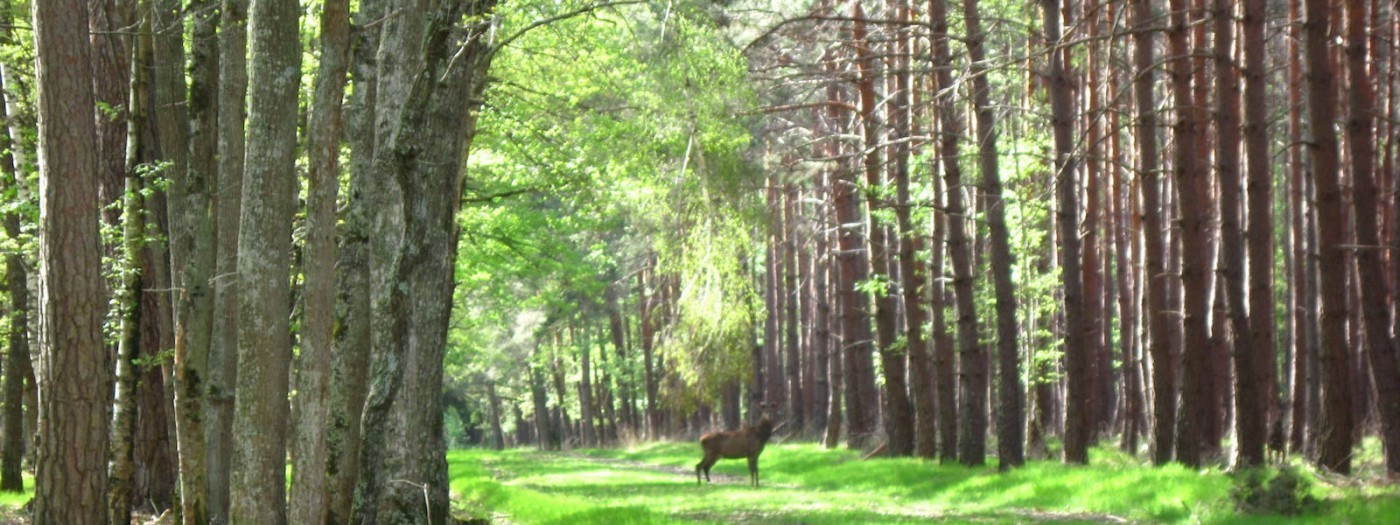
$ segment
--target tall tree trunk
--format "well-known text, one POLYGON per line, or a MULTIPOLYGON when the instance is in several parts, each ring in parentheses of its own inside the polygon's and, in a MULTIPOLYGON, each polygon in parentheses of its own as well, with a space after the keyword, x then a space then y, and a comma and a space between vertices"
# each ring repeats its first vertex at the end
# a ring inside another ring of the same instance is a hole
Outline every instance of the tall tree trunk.
POLYGON ((1288 56, 1289 135, 1290 139, 1289 160, 1290 183, 1292 246, 1295 264, 1290 285, 1291 313, 1295 328, 1292 343, 1294 358, 1291 422, 1289 433, 1290 450, 1301 452, 1305 447, 1305 431, 1308 425, 1308 404, 1309 364, 1311 357, 1310 335, 1315 327, 1310 321, 1311 301, 1308 294, 1309 272, 1312 262, 1308 254, 1308 215, 1305 211, 1304 189, 1307 177, 1304 165, 1303 144, 1303 124, 1301 40, 1301 0, 1288 0, 1289 23, 1288 56))
POLYGON ((229 524, 230 475, 232 468, 234 402, 237 371, 239 281, 237 268, 244 161, 247 81, 246 56, 247 0, 222 0, 220 16, 222 28, 219 32, 218 140, 218 174, 214 202, 217 237, 214 288, 214 321, 208 358, 209 385, 207 394, 206 437, 207 506, 210 524, 229 524))
MULTIPOLYGON (((191 81, 187 106, 189 121, 181 124, 189 141, 166 146, 188 149, 187 171, 173 174, 169 197, 171 219, 170 252, 175 288, 174 376, 175 418, 182 495, 182 518, 187 525, 207 523, 204 413, 208 402, 206 380, 213 319, 213 297, 209 282, 215 266, 215 234, 210 217, 211 196, 217 168, 217 103, 218 75, 217 14, 212 0, 191 3, 189 13, 194 20, 189 77, 191 81)), ((182 24, 177 19, 160 30, 176 32, 170 45, 182 45, 182 24)))
MULTIPOLYGON (((394 120, 392 139, 379 147, 372 172, 390 175, 403 198, 395 223, 404 225, 401 242, 390 244, 393 261, 382 296, 374 303, 376 322, 376 358, 362 426, 365 432, 361 456, 361 478, 356 491, 355 520, 360 523, 442 523, 448 518, 446 447, 442 437, 441 398, 442 375, 453 290, 453 267, 458 234, 454 219, 460 206, 464 157, 475 128, 475 105, 480 98, 491 56, 486 38, 492 21, 493 0, 461 0, 442 3, 422 37, 414 42, 424 58, 394 120), (468 20, 465 42, 450 41, 458 20, 468 20)), ((390 95, 381 84, 378 102, 390 95)))
POLYGON ((1332 127, 1336 119, 1336 97, 1333 65, 1329 56, 1330 4, 1327 0, 1306 0, 1306 18, 1303 24, 1307 85, 1309 89, 1308 105, 1311 139, 1308 144, 1317 192, 1318 249, 1321 298, 1321 336, 1322 414, 1325 419, 1319 433, 1318 466, 1342 474, 1350 473, 1353 424, 1349 387, 1351 382, 1349 348, 1346 338, 1346 257, 1343 250, 1346 216, 1341 194, 1337 139, 1332 127))
POLYGON ((830 356, 833 338, 830 327, 831 311, 828 286, 831 263, 828 238, 829 221, 825 220, 828 207, 826 175, 821 174, 814 192, 819 202, 815 207, 815 227, 811 229, 814 243, 814 250, 809 260, 811 264, 810 279, 813 312, 811 320, 812 337, 810 343, 811 355, 814 362, 812 387, 808 393, 812 400, 812 429, 821 432, 827 430, 831 387, 830 372, 831 363, 830 356))
MULTIPOLYGON (((631 378, 625 372, 627 364, 627 353, 626 330, 624 326, 622 311, 619 300, 616 284, 610 284, 606 290, 606 306, 608 311, 611 340, 617 358, 615 368, 619 374, 617 382, 618 397, 621 401, 622 421, 626 422, 629 414, 630 400, 629 387, 631 378)), ((620 437, 615 434, 612 439, 616 440, 620 437)))
POLYGON ((549 412, 547 390, 543 376, 544 372, 537 365, 532 364, 529 369, 529 375, 534 412, 534 418, 538 448, 542 450, 558 450, 560 447, 558 430, 551 424, 552 419, 549 412))
MULTIPOLYGON (((860 232, 856 229, 863 219, 857 197, 859 184, 853 169, 842 169, 833 184, 837 221, 840 226, 839 260, 840 268, 840 290, 842 310, 842 336, 846 371, 844 375, 846 404, 849 409, 848 448, 864 447, 876 429, 877 396, 872 363, 873 343, 870 325, 869 301, 856 285, 869 279, 871 273, 870 260, 861 252, 870 246, 860 238, 860 232)), ((864 20, 858 4, 853 4, 853 19, 864 20)), ((864 41, 863 23, 854 38, 858 42, 864 41)))
POLYGON ((302 349, 298 361, 295 429, 292 452, 293 468, 288 521, 295 523, 321 524, 327 520, 330 495, 327 484, 328 464, 327 448, 330 399, 328 381, 331 369, 336 303, 335 245, 336 203, 339 184, 338 161, 342 119, 342 104, 350 51, 349 0, 335 0, 324 3, 321 21, 321 55, 309 128, 309 167, 306 248, 308 264, 305 271, 306 283, 302 349))
POLYGON ((1185 0, 1172 0, 1169 35, 1172 67, 1170 73, 1178 116, 1174 129, 1175 145, 1174 170, 1182 216, 1182 241, 1181 276, 1185 299, 1183 306, 1182 405, 1177 421, 1177 460, 1189 466, 1200 466, 1202 459, 1204 414, 1208 413, 1210 372, 1208 360, 1210 351, 1208 318, 1209 312, 1210 281, 1208 273, 1209 250, 1208 207, 1211 201, 1208 176, 1199 164, 1200 147, 1204 123, 1201 110, 1191 92, 1193 67, 1188 39, 1188 9, 1185 0))
POLYGON ((1367 74, 1367 36, 1365 0, 1348 0, 1346 4, 1347 42, 1345 49, 1349 82, 1346 131, 1354 187, 1355 221, 1358 249, 1356 255, 1361 282, 1366 283, 1360 290, 1366 342, 1366 350, 1376 391, 1387 473, 1400 473, 1400 369, 1397 365, 1394 342, 1391 337, 1388 311, 1385 268, 1377 223, 1379 215, 1374 157, 1375 134, 1373 128, 1375 112, 1372 81, 1367 74))
POLYGON ((503 450, 505 447, 505 442, 502 424, 502 415, 501 401, 496 388, 495 381, 488 379, 486 381, 489 414, 488 414, 491 440, 490 445, 493 450, 503 450))
POLYGON ((1244 129, 1248 210, 1247 241, 1249 253, 1248 267, 1249 291, 1249 323, 1254 356, 1253 363, 1259 370, 1252 372, 1262 377, 1263 387, 1262 397, 1267 415, 1264 419, 1267 428, 1273 429, 1281 416, 1276 408, 1277 386, 1275 367, 1277 352, 1275 348, 1275 302, 1273 286, 1274 237, 1272 211, 1273 204, 1266 103, 1265 34, 1266 5, 1264 0, 1244 0, 1242 21, 1245 89, 1244 95, 1245 115, 1244 129))
POLYGON ((580 380, 579 395, 582 441, 582 447, 598 447, 599 441, 595 427, 596 415, 596 409, 593 397, 591 355, 591 340, 585 335, 581 340, 576 334, 577 327, 570 326, 570 341, 577 349, 579 353, 580 380))
POLYGON ((1245 467, 1263 464, 1269 406, 1265 397, 1265 387, 1258 373, 1261 367, 1254 361, 1259 357, 1250 326, 1245 294, 1245 239, 1241 230, 1240 181, 1242 174, 1240 159, 1240 91, 1234 56, 1234 3, 1223 0, 1213 0, 1215 41, 1216 111, 1216 158, 1220 188, 1220 267, 1224 281, 1224 290, 1233 341, 1237 454, 1236 464, 1245 467))
POLYGON ((41 310, 39 387, 46 394, 40 399, 36 483, 32 520, 37 525, 107 524, 105 498, 108 440, 106 412, 110 396, 107 377, 111 369, 101 338, 103 299, 98 228, 96 142, 86 0, 55 0, 32 3, 32 25, 35 36, 40 183, 40 274, 39 303, 41 310))
POLYGON ((987 426, 987 358, 978 339, 973 276, 973 264, 967 224, 969 220, 963 198, 963 184, 959 160, 959 144, 962 139, 963 124, 958 113, 950 70, 952 66, 946 9, 944 0, 930 0, 929 10, 932 26, 931 45, 938 89, 942 94, 937 102, 940 125, 941 148, 940 153, 944 170, 946 209, 948 224, 949 254, 951 258, 957 309, 959 372, 961 387, 961 420, 958 426, 958 457, 961 463, 971 466, 984 464, 987 426))
POLYGON ((355 15, 357 23, 365 28, 354 33, 353 65, 355 86, 347 112, 348 137, 351 145, 348 211, 338 251, 336 307, 338 322, 343 329, 336 332, 335 351, 332 355, 330 417, 330 427, 326 438, 329 500, 327 507, 328 523, 350 523, 354 489, 358 481, 361 436, 360 425, 367 386, 371 347, 369 280, 369 241, 371 237, 372 191, 369 172, 375 153, 375 120, 377 77, 376 51, 379 46, 379 29, 367 26, 382 16, 386 4, 381 0, 362 1, 355 15))
POLYGON ((988 198, 987 215, 990 232, 991 262, 996 297, 998 384, 998 447, 999 467, 1003 470, 1024 464, 1024 388, 1020 379, 1021 372, 1017 336, 1017 309, 1012 272, 1015 260, 1011 250, 998 159, 996 125, 985 64, 985 34, 982 29, 978 0, 965 0, 964 5, 964 20, 968 34, 967 40, 976 119, 979 167, 988 198))
MULTIPOLYGON (((896 128, 892 176, 896 187, 896 214, 899 236, 899 266, 903 286, 905 343, 908 359, 910 395, 913 407, 912 449, 900 452, 902 456, 912 453, 920 457, 932 458, 936 451, 936 436, 932 362, 929 355, 929 345, 924 333, 924 325, 927 314, 924 298, 928 281, 927 276, 918 259, 922 236, 911 217, 912 197, 910 189, 909 170, 910 145, 906 140, 910 135, 909 95, 910 89, 910 49, 909 36, 902 29, 896 39, 897 70, 895 74, 896 90, 893 96, 892 120, 896 128)), ((905 0, 895 1, 899 21, 908 22, 912 16, 912 9, 905 0)))
MULTIPOLYGON (((824 298, 830 301, 829 310, 838 313, 828 318, 831 335, 828 364, 828 391, 818 394, 828 396, 825 434, 823 441, 826 448, 835 448, 839 442, 842 426, 842 398, 843 388, 850 394, 849 387, 843 387, 845 359, 843 355, 854 350, 845 327, 856 325, 864 321, 848 319, 852 315, 857 315, 846 300, 848 280, 854 277, 855 267, 847 268, 848 261, 855 265, 854 254, 844 250, 856 247, 856 239, 846 239, 854 233, 847 231, 845 219, 855 220, 858 210, 842 208, 851 203, 853 188, 846 185, 852 182, 843 161, 837 161, 835 168, 822 173, 822 186, 830 206, 823 208, 830 210, 823 223, 835 219, 835 228, 820 230, 831 233, 826 235, 828 249, 825 254, 831 294, 824 298)), ((825 92, 827 101, 823 126, 829 132, 835 132, 842 121, 840 88, 835 82, 827 84, 825 92)), ((837 68, 835 51, 827 49, 822 56, 822 70, 829 75, 834 74, 837 68)), ((843 150, 839 142, 829 141, 824 148, 828 158, 836 158, 843 150)))
MULTIPOLYGON (((912 411, 905 382, 905 369, 902 353, 897 353, 893 347, 896 339, 895 320, 898 298, 892 286, 886 286, 874 293, 876 335, 876 347, 884 374, 884 417, 887 427, 888 451, 895 455, 908 455, 913 447, 912 411)), ((880 152, 880 126, 875 85, 878 60, 872 53, 863 10, 858 2, 853 4, 852 11, 857 74, 856 85, 859 95, 863 148, 862 164, 867 188, 879 188, 883 186, 880 152)), ((880 275, 881 280, 889 282, 888 226, 876 213, 883 205, 877 191, 866 191, 868 225, 867 234, 868 266, 871 276, 880 275)), ((857 431, 853 423, 852 433, 857 431)))
POLYGON ((1059 0, 1042 0, 1046 42, 1049 52, 1048 87, 1052 109, 1051 121, 1055 146, 1054 178, 1057 196, 1057 220, 1061 250, 1065 328, 1063 348, 1065 352, 1067 383, 1064 447, 1064 461, 1071 463, 1088 463, 1087 449, 1090 436, 1090 407, 1085 404, 1091 382, 1087 340, 1087 321, 1084 317, 1084 301, 1080 267, 1079 212, 1077 173, 1077 161, 1074 156, 1072 87, 1066 62, 1071 54, 1061 34, 1061 13, 1059 0))
MULTIPOLYGON (((22 252, 14 251, 5 256, 6 291, 10 304, 6 352, 4 364, 4 385, 3 442, 0 446, 0 492, 23 492, 22 465, 25 445, 24 396, 25 371, 30 361, 28 272, 22 252)), ((0 184, 0 189, 8 190, 19 185, 18 168, 15 145, 9 134, 0 129, 0 184)), ((20 213, 10 211, 1 219, 7 237, 16 243, 20 238, 20 213)), ((0 75, 0 120, 9 121, 9 92, 6 88, 7 75, 0 75)))
POLYGON ((1103 427, 1103 409, 1106 399, 1101 393, 1099 373, 1104 352, 1102 322, 1106 317, 1106 309, 1100 292, 1104 281, 1100 253, 1100 171, 1103 142, 1100 123, 1103 113, 1100 92, 1101 45, 1097 42, 1100 23, 1100 3, 1096 0, 1087 0, 1082 7, 1084 32, 1089 42, 1084 53, 1085 64, 1079 81, 1084 83, 1084 89, 1073 96, 1084 106, 1082 127, 1086 142, 1084 159, 1081 164, 1083 171, 1083 223, 1078 230, 1082 232, 1081 271, 1083 288, 1082 292, 1086 337, 1086 397, 1083 401, 1088 411, 1086 422, 1089 442, 1094 444, 1103 427))
POLYGON ((1165 270, 1166 223, 1163 216, 1160 194, 1156 111, 1153 93, 1156 67, 1154 55, 1153 30, 1155 17, 1149 0, 1132 0, 1132 23, 1134 27, 1134 62, 1135 68, 1134 93, 1137 115, 1138 175, 1141 179, 1145 247, 1143 295, 1146 304, 1145 323, 1148 329, 1148 351, 1152 360, 1153 414, 1157 423, 1153 430, 1153 462, 1160 466, 1171 460, 1174 449, 1174 437, 1172 423, 1176 418, 1176 374, 1168 321, 1169 275, 1165 270))
POLYGON ((147 78, 143 73, 149 64, 151 40, 151 15, 149 2, 142 2, 138 8, 138 25, 133 47, 132 72, 130 76, 128 121, 123 210, 121 285, 116 294, 119 311, 119 338, 115 376, 115 389, 111 427, 107 493, 108 519, 110 523, 130 523, 132 510, 133 456, 133 437, 136 414, 136 393, 138 374, 136 361, 141 345, 141 299, 143 284, 141 262, 146 226, 146 210, 142 177, 140 172, 146 120, 147 78))
POLYGON ((654 290, 654 261, 649 258, 646 267, 639 276, 640 313, 639 317, 643 355, 644 379, 646 395, 645 410, 647 419, 648 439, 655 440, 660 439, 661 415, 657 407, 658 395, 658 385, 653 355, 655 323, 653 317, 658 290, 654 290))
MULTIPOLYGON (((958 412, 956 370, 956 355, 952 336, 945 322, 947 298, 947 274, 945 266, 948 222, 948 214, 935 211, 932 223, 930 275, 933 283, 932 300, 930 306, 932 312, 931 331, 934 358, 936 399, 935 408, 938 414, 939 454, 940 463, 950 463, 956 460, 958 447, 958 412)), ((935 201, 935 206, 946 209, 946 191, 935 160, 929 166, 931 183, 935 201)))
POLYGON ((355 14, 356 24, 362 28, 352 34, 352 61, 354 87, 346 113, 347 138, 350 145, 350 182, 347 192, 347 211, 340 240, 336 273, 336 321, 342 328, 336 332, 331 364, 329 429, 326 438, 329 501, 327 505, 327 522, 337 524, 350 523, 354 491, 358 479, 361 436, 361 419, 366 394, 371 350, 369 257, 374 197, 370 171, 375 153, 375 118, 377 91, 377 72, 376 51, 379 46, 380 28, 369 26, 382 17, 386 4, 385 0, 363 0, 355 14))
POLYGON ((802 294, 798 286, 797 243, 798 219, 797 215, 798 197, 796 186, 789 183, 785 189, 783 231, 784 241, 783 272, 784 278, 783 293, 785 297, 785 343, 787 399, 786 418, 791 432, 800 434, 805 428, 804 405, 804 396, 802 384, 799 331, 799 305, 802 294))
MULTIPOLYGON (((94 112, 96 122, 100 212, 104 225, 119 230, 120 206, 113 205, 122 202, 125 185, 127 136, 127 100, 130 86, 131 62, 135 38, 130 35, 135 26, 133 17, 138 9, 135 2, 118 2, 114 0, 89 0, 89 29, 92 48, 94 95, 97 103, 112 109, 94 112)), ((108 245, 103 247, 109 256, 115 256, 114 245, 108 245)), ((7 29, 5 38, 11 38, 7 29)), ((108 283, 116 287, 120 283, 108 283)))
POLYGON ((231 478, 230 519, 232 523, 286 524, 286 442, 288 413, 287 394, 291 354, 288 309, 292 202, 288 197, 295 186, 295 160, 298 77, 287 77, 300 69, 299 6, 291 0, 253 0, 249 12, 249 90, 247 154, 238 249, 239 319, 237 382, 234 421, 234 449, 231 478))

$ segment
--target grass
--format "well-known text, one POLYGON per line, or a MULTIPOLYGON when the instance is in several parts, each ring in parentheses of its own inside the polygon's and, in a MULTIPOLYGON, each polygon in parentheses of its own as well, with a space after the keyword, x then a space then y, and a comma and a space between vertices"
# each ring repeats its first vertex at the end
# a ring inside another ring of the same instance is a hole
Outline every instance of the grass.
MULTIPOLYGON (((810 444, 769 446, 759 463, 763 487, 750 489, 744 460, 723 460, 712 470, 713 485, 696 486, 693 469, 700 452, 693 443, 656 443, 625 449, 544 453, 527 449, 454 451, 448 454, 452 487, 460 512, 480 518, 496 518, 524 524, 604 523, 802 523, 813 524, 947 522, 962 523, 1090 523, 1113 522, 1248 524, 1277 523, 1282 517, 1237 514, 1230 498, 1231 477, 1218 470, 1190 471, 1178 465, 1154 468, 1113 450, 1095 449, 1088 467, 1073 467, 1042 461, 1002 474, 994 467, 968 468, 910 459, 860 459, 856 452, 826 449, 810 444)), ((1289 521, 1303 523, 1400 523, 1400 491, 1393 486, 1359 485, 1331 486, 1319 483, 1313 494, 1325 502, 1321 510, 1289 521)))

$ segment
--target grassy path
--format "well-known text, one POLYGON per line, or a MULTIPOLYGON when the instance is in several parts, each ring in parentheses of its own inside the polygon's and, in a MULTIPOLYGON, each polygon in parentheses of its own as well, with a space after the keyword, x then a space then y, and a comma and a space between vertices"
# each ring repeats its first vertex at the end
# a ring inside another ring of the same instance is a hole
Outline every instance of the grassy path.
MULTIPOLYGON (((1095 456, 1091 467, 1065 467, 1053 462, 1035 462, 1012 473, 998 474, 994 468, 970 469, 914 460, 863 460, 849 451, 829 451, 807 444, 769 447, 759 464, 763 487, 750 489, 743 460, 724 460, 714 468, 712 485, 696 486, 693 468, 700 455, 696 444, 663 443, 627 450, 588 450, 560 454, 521 449, 504 451, 455 451, 449 454, 454 496, 466 512, 502 523, 784 523, 797 524, 910 523, 1276 523, 1281 516, 1241 516, 1234 513, 1229 497, 1230 478, 1218 472, 1199 473, 1176 466, 1153 468, 1140 466, 1133 459, 1106 451, 1095 456)), ((1316 523, 1400 523, 1400 495, 1394 487, 1319 490, 1333 502, 1320 513, 1300 521, 1316 523)))

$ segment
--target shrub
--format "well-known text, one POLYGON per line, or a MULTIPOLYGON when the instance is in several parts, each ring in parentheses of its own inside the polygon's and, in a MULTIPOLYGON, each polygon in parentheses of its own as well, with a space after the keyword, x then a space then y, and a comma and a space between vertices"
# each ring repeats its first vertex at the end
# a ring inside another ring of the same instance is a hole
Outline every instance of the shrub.
POLYGON ((1312 494, 1312 479, 1292 467, 1286 466, 1277 470, 1262 468, 1247 469, 1234 474, 1231 496, 1238 511, 1253 514, 1279 514, 1287 516, 1295 516, 1314 510, 1319 506, 1319 502, 1312 494))

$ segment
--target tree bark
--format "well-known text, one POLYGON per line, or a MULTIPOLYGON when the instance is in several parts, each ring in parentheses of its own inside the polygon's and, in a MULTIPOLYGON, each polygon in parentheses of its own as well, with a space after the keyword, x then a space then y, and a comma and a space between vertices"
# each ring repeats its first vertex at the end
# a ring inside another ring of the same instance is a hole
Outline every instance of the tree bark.
POLYGON ((1347 309, 1345 280, 1348 273, 1344 249, 1346 216, 1341 194, 1337 139, 1332 127, 1336 120, 1336 94, 1334 86, 1334 69, 1329 55, 1330 3, 1326 0, 1306 0, 1306 18, 1303 23, 1307 86, 1310 90, 1307 103, 1311 135, 1308 145, 1317 192, 1318 249, 1321 298, 1321 337, 1320 358, 1322 382, 1322 415, 1325 419, 1319 433, 1318 466, 1342 474, 1350 474, 1353 425, 1349 388, 1351 381, 1349 347, 1346 338, 1347 309))
POLYGON ((141 258, 146 231, 145 220, 146 214, 141 167, 146 118, 147 77, 142 73, 149 64, 151 40, 150 2, 141 2, 137 12, 138 21, 130 77, 123 211, 121 283, 116 295, 119 312, 119 333, 109 454, 107 498, 109 523, 130 523, 132 510, 133 458, 133 438, 136 415, 136 393, 138 374, 136 361, 141 345, 141 300, 143 281, 141 258))
POLYGON ((1183 306, 1182 405, 1177 420, 1176 450, 1177 460, 1194 468, 1202 463, 1203 414, 1208 413, 1210 372, 1208 362, 1210 345, 1208 324, 1210 284, 1208 273, 1209 247, 1207 226, 1210 195, 1208 176, 1198 164, 1203 122, 1201 108, 1197 106, 1191 91, 1193 69, 1188 38, 1188 10, 1185 0, 1172 0, 1169 35, 1172 67, 1170 71, 1176 108, 1174 171, 1182 217, 1182 241, 1181 276, 1185 299, 1183 306))
POLYGON ((321 55, 309 128, 309 167, 306 246, 307 264, 305 272, 306 285, 302 348, 298 361, 295 429, 292 453, 293 466, 288 520, 293 523, 321 524, 327 520, 330 494, 327 483, 328 466, 329 378, 331 371, 336 299, 335 247, 336 204, 339 182, 338 163, 342 118, 342 106, 350 49, 349 0, 335 0, 324 3, 321 19, 321 55))
MULTIPOLYGON (((26 378, 24 372, 30 361, 28 271, 22 254, 17 251, 5 255, 6 273, 6 291, 10 303, 6 353, 4 364, 4 385, 3 442, 0 446, 0 492, 24 492, 22 466, 25 446, 24 395, 26 378)), ((8 190, 19 185, 17 177, 18 168, 14 142, 8 133, 0 130, 0 180, 0 189, 8 190)), ((21 217, 18 212, 5 213, 2 220, 6 236, 12 241, 19 242, 21 217)), ((7 75, 0 75, 0 121, 9 121, 7 75)))
POLYGON ((1385 264, 1381 250, 1373 248, 1381 245, 1378 225, 1379 209, 1377 198, 1373 123, 1375 115, 1372 81, 1367 74, 1367 23, 1365 0, 1348 0, 1346 4, 1347 41, 1345 49, 1349 82, 1346 130, 1354 189, 1355 221, 1358 248, 1356 255, 1362 285, 1360 292, 1366 342, 1366 350, 1376 391, 1387 473, 1400 474, 1400 368, 1397 364, 1394 341, 1391 336, 1388 313, 1385 264))
MULTIPOLYGON (((908 455, 913 447, 912 411, 905 382, 905 369, 902 353, 897 353, 893 347, 896 339, 895 321, 898 297, 891 284, 887 243, 889 227, 876 213, 883 205, 876 191, 865 191, 868 222, 866 246, 869 272, 885 284, 874 291, 876 338, 876 350, 879 354, 884 374, 885 421, 887 425, 888 450, 894 455, 908 455)), ((856 86, 859 93, 863 146, 862 165, 867 187, 873 189, 883 187, 879 141, 880 123, 876 106, 879 102, 875 88, 877 60, 872 53, 863 12, 859 3, 853 3, 852 14, 857 73, 856 86)))
POLYGON ((1264 464, 1264 446, 1269 406, 1265 397, 1265 387, 1258 373, 1261 367, 1256 361, 1259 356, 1253 340, 1245 298, 1245 238, 1241 230, 1240 181, 1242 174, 1240 159, 1240 91, 1234 56, 1234 19, 1233 1, 1213 0, 1215 41, 1216 109, 1216 153, 1217 171, 1220 188, 1220 260, 1218 265, 1223 275, 1225 296, 1233 342, 1237 452, 1236 465, 1244 467, 1264 464))
POLYGON ((1253 362, 1258 369, 1252 373, 1262 378, 1266 429, 1273 429, 1281 415, 1277 409, 1277 386, 1275 336, 1275 302, 1273 284, 1274 238, 1272 211, 1273 202, 1266 101, 1265 36, 1264 31, 1266 10, 1265 0, 1244 0, 1242 20, 1245 88, 1244 97, 1245 120, 1243 129, 1247 168, 1248 222, 1246 232, 1248 248, 1249 323, 1254 356, 1253 362))
POLYGON ((784 280, 783 289, 785 312, 785 380, 787 388, 787 405, 785 417, 789 425, 789 431, 798 434, 802 432, 806 424, 803 411, 803 397, 799 332, 799 303, 802 295, 798 286, 796 233, 798 229, 797 207, 798 195, 795 185, 788 184, 784 190, 784 226, 783 230, 784 246, 782 262, 784 280))
POLYGON ((295 189, 297 92, 301 59, 298 25, 300 9, 294 0, 252 0, 249 11, 249 91, 247 153, 238 248, 239 314, 237 385, 234 420, 234 450, 231 475, 230 522, 236 523, 286 524, 286 441, 288 413, 287 394, 291 353, 289 326, 289 257, 291 237, 292 203, 288 197, 295 189))
POLYGON ((379 29, 365 26, 379 19, 385 8, 384 0, 363 0, 355 15, 357 24, 363 28, 354 33, 352 56, 355 86, 346 113, 347 137, 350 143, 350 183, 347 196, 348 210, 341 237, 336 272, 336 315, 340 329, 336 331, 331 374, 330 427, 326 436, 329 498, 327 511, 328 523, 343 524, 350 522, 354 491, 358 479, 361 436, 361 420, 366 394, 371 350, 369 272, 369 248, 372 216, 370 171, 375 153, 374 123, 377 93, 377 67, 375 51, 379 44, 379 29))
POLYGON ((108 440, 106 412, 110 396, 107 379, 111 366, 102 343, 103 299, 98 228, 96 142, 87 7, 85 0, 57 0, 32 3, 32 25, 35 36, 40 183, 40 351, 38 385, 45 395, 40 399, 37 458, 35 499, 31 518, 36 525, 79 525, 108 523, 104 502, 108 440))
MULTIPOLYGON (((910 45, 908 35, 903 30, 897 36, 895 53, 898 57, 895 75, 895 93, 893 97, 892 119, 896 130, 892 175, 896 188, 896 214, 899 236, 899 268, 902 279, 905 347, 908 358, 910 396, 913 407, 910 449, 902 451, 900 455, 913 454, 927 459, 936 453, 934 394, 932 380, 933 369, 929 354, 929 344, 924 332, 924 324, 927 317, 925 297, 928 282, 926 273, 918 259, 922 236, 911 218, 911 209, 914 204, 910 189, 910 179, 908 163, 911 153, 909 143, 903 139, 910 137, 909 93, 911 89, 909 66, 910 45)), ((912 7, 904 0, 897 0, 894 6, 900 21, 907 22, 912 16, 912 7)))
POLYGON ((220 525, 229 524, 230 475, 232 468, 234 403, 237 375, 239 277, 237 269, 244 161, 247 81, 246 54, 247 0, 222 0, 220 12, 221 26, 219 33, 218 140, 218 177, 213 202, 217 239, 214 286, 214 318, 208 360, 209 383, 207 392, 206 439, 207 505, 210 523, 220 525))
POLYGON ((1087 324, 1084 318, 1084 301, 1080 267, 1079 212, 1077 173, 1077 160, 1074 156, 1072 87, 1066 63, 1071 52, 1061 35, 1061 13, 1059 0, 1042 0, 1046 42, 1049 52, 1048 87, 1052 109, 1051 123, 1055 147, 1054 169, 1058 208, 1056 212, 1061 250, 1065 329, 1063 346, 1065 354, 1067 383, 1064 447, 1064 462, 1084 464, 1088 462, 1087 448, 1090 437, 1090 407, 1085 404, 1091 382, 1088 351, 1086 346, 1087 324))
MULTIPOLYGON (((204 413, 209 403, 206 384, 213 322, 213 295, 208 282, 215 268, 215 232, 210 218, 211 196, 217 169, 217 100, 218 78, 217 13, 211 0, 192 2, 188 13, 194 20, 189 76, 191 81, 187 102, 189 121, 177 123, 188 141, 167 146, 188 150, 186 171, 173 173, 168 199, 171 217, 170 254, 175 287, 174 393, 181 490, 181 517, 187 525, 208 523, 204 413)), ((182 23, 177 17, 159 30, 176 33, 168 45, 182 46, 182 23)), ((175 86, 184 86, 182 81, 171 81, 175 86)))
MULTIPOLYGON (((362 427, 365 431, 360 463, 361 472, 353 514, 357 523, 443 523, 448 514, 445 444, 442 439, 441 386, 452 293, 457 234, 454 218, 460 206, 464 159, 475 125, 474 109, 480 98, 491 56, 485 37, 492 21, 493 0, 461 0, 442 3, 420 39, 410 40, 422 58, 399 111, 392 112, 392 134, 377 148, 373 172, 391 176, 387 183, 398 188, 403 203, 380 211, 390 212, 390 224, 402 225, 401 241, 393 242, 397 236, 379 236, 391 264, 371 282, 375 357, 362 427), (463 18, 470 21, 462 41, 454 41, 455 23, 463 18)), ((385 89, 384 53, 390 40, 412 35, 387 29, 381 50, 379 103, 385 102, 392 92, 385 89)), ((407 10, 402 17, 414 18, 413 10, 407 10)))
MULTIPOLYGON (((846 370, 844 374, 846 404, 849 408, 849 424, 847 434, 847 446, 854 449, 863 448, 876 429, 877 401, 872 361, 873 341, 870 325, 869 301, 856 287, 857 283, 867 281, 871 272, 869 259, 861 252, 869 246, 860 237, 859 226, 863 221, 857 196, 858 184, 855 171, 843 168, 837 175, 833 185, 837 222, 840 226, 839 249, 840 278, 839 287, 842 309, 842 344, 844 349, 846 370)), ((856 3, 853 7, 853 19, 864 19, 856 3)), ((855 41, 863 41, 863 35, 855 35, 855 41)))
POLYGON ((1001 177, 999 169, 996 125, 985 61, 985 39, 977 0, 964 0, 964 20, 968 34, 966 42, 968 48, 976 119, 979 167, 988 199, 987 216, 990 233, 991 263, 995 290, 997 323, 998 397, 998 446, 999 468, 1004 470, 1024 464, 1024 388, 1022 384, 1017 335, 1018 326, 1017 307, 1012 271, 1015 261, 1010 245, 1001 177))
POLYGON ((944 174, 949 256, 953 267, 953 281, 957 310, 959 373, 961 388, 961 419, 958 426, 958 459, 965 465, 972 466, 984 464, 987 422, 987 363, 985 354, 978 339, 973 276, 973 263, 967 227, 968 218, 963 198, 962 177, 959 162, 959 144, 962 139, 963 124, 958 113, 950 70, 952 66, 946 9, 944 0, 930 0, 929 14, 932 25, 931 44, 936 81, 940 95, 937 105, 940 127, 941 156, 944 174))
POLYGON ((1132 23, 1134 27, 1134 62, 1135 68, 1134 93, 1137 115, 1138 173, 1143 202, 1143 222, 1145 229, 1145 251, 1143 293, 1146 306, 1145 323, 1148 329, 1148 352, 1152 360, 1153 412, 1157 424, 1153 428, 1153 463, 1161 466, 1171 460, 1174 449, 1173 423, 1176 418, 1176 374, 1168 320, 1169 276, 1165 266, 1166 223, 1163 216, 1160 194, 1156 111, 1153 93, 1156 67, 1154 55, 1153 30, 1155 17, 1149 0, 1132 0, 1132 23))

